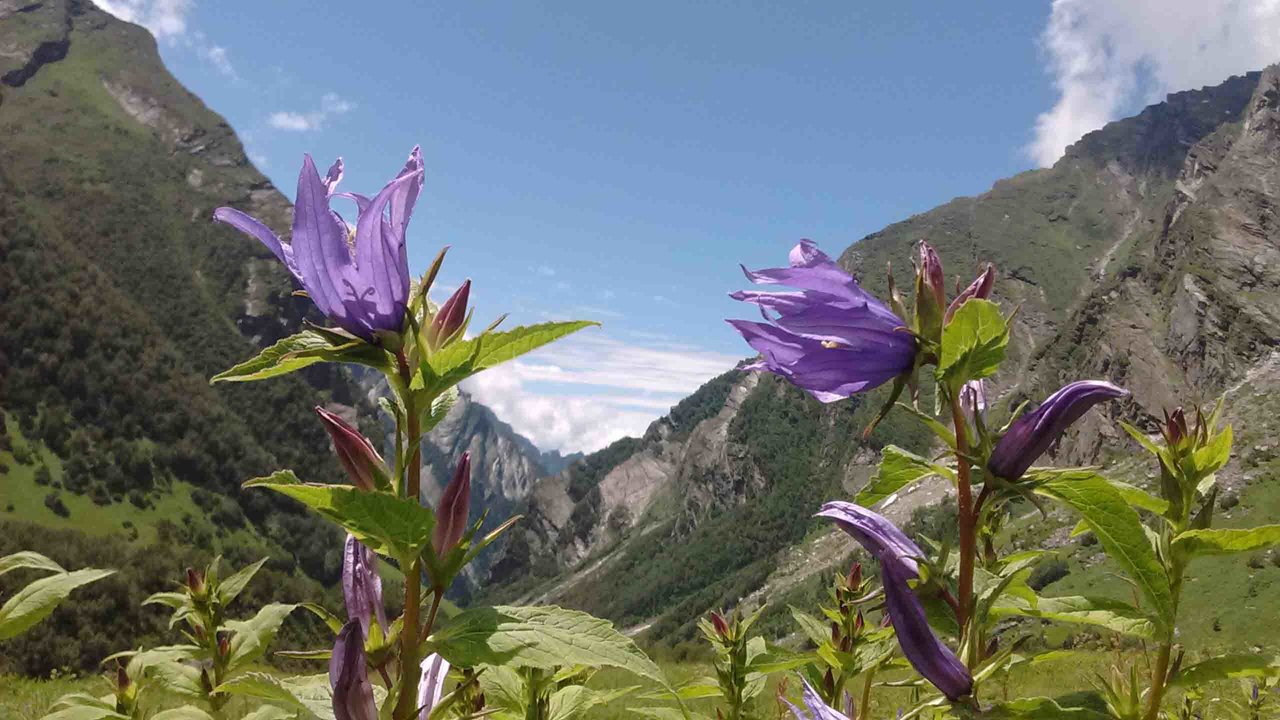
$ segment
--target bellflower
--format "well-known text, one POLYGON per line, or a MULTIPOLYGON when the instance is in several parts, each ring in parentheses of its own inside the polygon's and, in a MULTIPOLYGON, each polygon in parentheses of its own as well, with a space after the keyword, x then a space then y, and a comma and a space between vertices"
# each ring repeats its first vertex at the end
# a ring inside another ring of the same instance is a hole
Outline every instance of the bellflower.
POLYGON ((787 285, 801 289, 797 292, 740 291, 730 294, 732 298, 757 305, 768 322, 728 321, 763 358, 747 369, 770 370, 824 402, 832 402, 872 389, 912 369, 918 342, 905 328, 907 323, 892 312, 887 306, 861 288, 856 281, 811 242, 803 239, 790 253, 790 267, 752 271, 742 268, 748 279, 754 283, 787 285))
POLYGON ((338 415, 320 406, 314 408, 330 437, 339 460, 354 484, 362 490, 371 491, 376 488, 379 473, 385 477, 388 473, 384 463, 370 441, 338 415))
POLYGON ((306 154, 298 180, 291 239, 286 245, 264 223, 236 209, 222 206, 215 211, 213 218, 261 241, 290 270, 322 313, 334 324, 367 341, 376 341, 378 332, 400 332, 403 328, 410 283, 404 234, 423 181, 423 163, 420 151, 415 147, 402 171, 372 199, 362 195, 334 192, 343 174, 342 160, 337 160, 322 180, 311 157, 306 154), (353 229, 329 205, 334 196, 356 201, 358 213, 353 229))
POLYGON ((833 520, 880 562, 887 614, 893 626, 902 652, 917 672, 934 685, 949 699, 953 701, 970 694, 973 682, 970 673, 951 650, 939 640, 929 627, 923 605, 908 583, 919 578, 917 558, 924 556, 919 547, 887 519, 872 511, 852 503, 834 501, 826 503, 817 515, 833 520))
POLYGON ((441 698, 444 684, 450 669, 450 663, 434 653, 425 658, 421 664, 421 678, 419 683, 418 696, 419 720, 428 720, 431 711, 439 702, 441 698))
POLYGON ((847 716, 827 705, 808 681, 804 679, 803 686, 802 701, 806 708, 801 708, 785 700, 796 720, 850 720, 847 716))
POLYGON ((329 676, 332 689, 332 703, 336 720, 378 720, 378 713, 368 673, 364 648, 364 638, 359 622, 352 620, 345 625, 338 634, 330 659, 329 676))
POLYGON ((996 444, 986 467, 993 475, 1011 481, 1017 481, 1043 453, 1077 420, 1091 407, 1101 402, 1128 396, 1128 391, 1104 381, 1076 381, 1065 386, 1050 396, 1035 411, 1018 418, 996 444))
POLYGON ((455 547, 465 532, 469 516, 470 494, 470 461, 469 452, 464 452, 457 465, 453 477, 443 493, 436 510, 436 523, 433 529, 432 543, 437 555, 442 557, 455 547))
POLYGON ((376 555, 348 533, 344 548, 342 574, 342 585, 344 600, 349 620, 358 621, 365 636, 369 634, 371 623, 375 617, 384 633, 387 628, 387 620, 382 597, 382 583, 376 568, 376 555))

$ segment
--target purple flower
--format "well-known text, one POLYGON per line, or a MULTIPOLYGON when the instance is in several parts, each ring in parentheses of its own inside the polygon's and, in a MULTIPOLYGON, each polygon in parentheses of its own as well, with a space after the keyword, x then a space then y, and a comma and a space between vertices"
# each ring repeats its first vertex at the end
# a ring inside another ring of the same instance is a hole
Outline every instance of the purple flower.
POLYGON ((753 283, 787 285, 800 288, 800 292, 741 291, 730 294, 735 299, 757 304, 768 323, 728 320, 763 358, 747 369, 765 369, 782 376, 823 402, 833 402, 874 388, 912 369, 918 345, 914 337, 904 329, 907 324, 876 298, 863 290, 856 281, 808 240, 801 241, 790 253, 790 267, 752 271, 742 269, 753 283))
POLYGON ((985 420, 986 416, 987 404, 985 393, 985 384, 982 379, 967 381, 960 390, 959 399, 961 408, 970 425, 976 426, 976 420, 980 417, 985 420))
POLYGON ((340 327, 371 342, 379 331, 401 332, 410 288, 405 240, 406 228, 423 181, 423 163, 419 149, 415 147, 402 171, 372 199, 358 194, 333 192, 344 173, 340 158, 322 180, 311 157, 306 154, 299 177, 290 244, 285 244, 262 222, 236 209, 224 207, 215 210, 214 220, 231 226, 263 242, 294 275, 323 314, 340 327), (332 197, 351 199, 357 203, 358 217, 353 229, 329 206, 332 197))
POLYGON ((460 459, 450 482, 444 491, 436 510, 436 523, 433 529, 432 543, 438 557, 442 557, 455 547, 465 532, 469 516, 470 494, 470 459, 469 452, 464 452, 460 459))
POLYGON ((785 700, 796 720, 850 720, 847 716, 827 705, 806 679, 803 684, 802 702, 807 706, 803 709, 785 700))
POLYGON ((1104 381, 1076 381, 1065 386, 1046 399, 1037 409, 1018 418, 996 444, 986 467, 992 474, 1010 481, 1017 481, 1066 429, 1096 403, 1128 396, 1128 391, 1104 381))
POLYGON ((382 597, 382 582, 376 568, 376 556, 349 533, 344 546, 342 576, 342 585, 344 600, 349 620, 358 622, 365 637, 369 634, 371 622, 375 617, 384 633, 387 628, 387 620, 382 597))
POLYGON ((353 620, 347 623, 338 634, 330 659, 329 676, 332 689, 332 703, 336 720, 378 720, 378 713, 367 669, 363 635, 359 623, 353 620))
POLYGON ((427 720, 432 710, 439 702, 441 698, 444 684, 450 668, 450 663, 438 655, 433 653, 424 659, 421 664, 421 678, 419 684, 418 698, 419 720, 427 720))
POLYGON ((832 519, 880 562, 882 582, 886 599, 886 611, 893 625, 902 652, 917 672, 934 685, 949 699, 953 701, 970 694, 973 682, 970 673, 951 650, 939 640, 929 627, 923 605, 908 583, 919 578, 917 559, 924 556, 921 550, 906 535, 883 516, 853 503, 834 501, 825 504, 817 516, 832 519))

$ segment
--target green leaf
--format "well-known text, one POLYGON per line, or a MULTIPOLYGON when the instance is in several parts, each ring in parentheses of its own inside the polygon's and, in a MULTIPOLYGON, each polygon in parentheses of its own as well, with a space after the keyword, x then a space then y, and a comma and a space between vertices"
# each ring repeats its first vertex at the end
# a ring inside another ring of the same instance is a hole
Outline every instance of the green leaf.
POLYGON ((1166 629, 1172 626, 1174 611, 1168 575, 1159 561, 1137 513, 1110 482, 1095 473, 1085 470, 1031 472, 1029 477, 1038 485, 1037 491, 1067 504, 1083 516, 1106 552, 1136 584, 1155 611, 1158 629, 1166 629))
POLYGON ((1109 720, 1109 716, 1102 712, 1080 707, 1064 707, 1053 699, 1044 697, 1034 697, 1032 698, 1023 698, 996 705, 982 715, 985 720, 1109 720))
POLYGON ((1211 439, 1208 444, 1194 452, 1190 460, 1190 467, 1186 469, 1189 475, 1197 480, 1207 477, 1223 467, 1229 461, 1233 439, 1233 435, 1231 426, 1226 426, 1223 430, 1211 439))
POLYGON ((361 364, 380 369, 390 367, 390 362, 387 353, 379 347, 357 340, 342 344, 335 344, 334 340, 315 330, 308 329, 279 341, 253 358, 214 376, 210 382, 241 382, 261 380, 297 371, 319 362, 345 362, 361 364))
POLYGON ((1169 510, 1169 503, 1164 499, 1154 496, 1142 489, 1130 484, 1108 478, 1104 478, 1130 505, 1162 516, 1169 510))
POLYGON ((830 641, 831 633, 829 626, 817 618, 793 606, 788 606, 793 617, 807 638, 816 646, 821 646, 830 641))
POLYGON ((1147 638, 1153 637, 1155 628, 1151 620, 1138 609, 1119 601, 1103 598, 1077 596, 1040 598, 1034 605, 1019 597, 1006 596, 1006 600, 993 608, 991 613, 996 619, 1013 615, 1078 624, 1098 626, 1123 634, 1147 638))
POLYGON ((298 481, 292 471, 277 471, 269 477, 252 479, 244 484, 245 488, 262 487, 271 489, 293 498, 340 525, 372 550, 392 558, 415 557, 428 547, 435 521, 431 510, 408 498, 400 498, 386 492, 367 492, 348 485, 305 484, 298 481))
POLYGON ((288 709, 305 713, 306 717, 315 717, 308 705, 295 696, 292 690, 284 685, 281 680, 267 673, 249 672, 224 682, 214 689, 216 693, 256 698, 267 701, 288 709))
POLYGON ((433 394, 454 385, 469 376, 532 351, 547 344, 584 328, 600 324, 592 321, 574 321, 570 322, 552 322, 519 327, 503 332, 489 332, 472 339, 453 343, 428 358, 424 372, 432 377, 426 384, 426 389, 433 394))
POLYGON ((114 570, 83 569, 75 571, 53 575, 38 579, 19 591, 0 607, 0 640, 9 639, 25 631, 46 617, 76 588, 113 574, 114 570))
POLYGON ((253 618, 246 621, 228 621, 225 626, 233 632, 229 647, 228 671, 233 672, 255 661, 265 653, 267 647, 274 639, 286 617, 298 606, 294 604, 276 604, 265 605, 253 618))
POLYGON ((446 628, 432 637, 428 645, 455 666, 496 665, 515 667, 555 668, 566 665, 609 666, 622 669, 670 688, 659 668, 628 638, 617 631, 611 623, 582 612, 554 607, 517 607, 501 606, 468 609, 453 618, 446 628))
POLYGON ((996 304, 987 300, 973 298, 966 301, 957 311, 943 330, 940 357, 937 374, 955 391, 966 382, 992 375, 1003 361, 1009 338, 1009 331, 1005 320, 996 304))
POLYGON ((103 700, 83 693, 73 693, 62 697, 54 705, 51 712, 43 716, 40 720, 130 720, 128 716, 115 712, 114 703, 109 704, 103 700))
POLYGON ((1280 525, 1269 525, 1246 529, 1202 529, 1185 531, 1174 538, 1172 544, 1172 550, 1186 558, 1254 551, 1280 544, 1280 525))
POLYGON ((230 604, 243 590, 248 583, 266 562, 269 558, 264 557, 257 562, 244 568, 223 580, 218 585, 219 598, 224 606, 230 604))
POLYGON ((858 493, 854 500, 856 504, 870 508, 909 484, 933 475, 942 475, 949 478, 953 478, 953 473, 949 468, 931 463, 925 458, 893 445, 884 448, 876 477, 858 493))
MULTIPOLYGON (((276 706, 268 705, 263 705, 247 714, 240 720, 297 720, 298 714, 276 706)), ((310 717, 314 714, 309 713, 303 717, 310 717)))
POLYGON ((1183 669, 1170 681, 1169 686, 1192 687, 1226 679, 1252 677, 1272 677, 1280 675, 1280 660, 1255 654, 1218 656, 1183 669))
POLYGON ((30 551, 22 551, 0 558, 0 576, 17 569, 33 569, 56 573, 63 573, 67 571, 57 563, 41 554, 30 551))
POLYGON ((307 602, 299 605, 302 608, 309 611, 326 624, 335 635, 339 633, 344 625, 344 621, 322 606, 316 603, 307 602))
POLYGON ((177 708, 162 711, 152 716, 150 720, 214 720, 216 719, 204 710, 197 707, 188 705, 177 708))
POLYGON ((626 687, 609 690, 596 690, 580 685, 571 685, 556 691, 549 699, 546 720, 568 720, 582 716, 591 708, 606 704, 622 697, 634 691, 636 687, 626 687))

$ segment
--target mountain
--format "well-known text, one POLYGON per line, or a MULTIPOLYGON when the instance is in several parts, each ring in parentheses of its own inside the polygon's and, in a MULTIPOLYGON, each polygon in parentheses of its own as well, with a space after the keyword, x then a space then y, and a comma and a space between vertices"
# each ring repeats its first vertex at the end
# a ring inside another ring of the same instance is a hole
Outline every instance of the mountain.
POLYGON ((135 644, 151 627, 136 609, 148 582, 169 583, 183 568, 182 547, 224 553, 235 566, 270 554, 273 583, 284 588, 286 577, 332 585, 340 569, 340 536, 330 525, 269 492, 241 492, 242 481, 288 466, 310 481, 342 480, 312 406, 325 403, 373 419, 376 413, 342 368, 323 367, 253 386, 209 386, 208 378, 296 329, 312 310, 309 301, 294 297, 291 277, 263 246, 209 220, 213 208, 230 203, 264 219, 280 232, 289 229, 290 202, 251 165, 230 126, 167 73, 151 35, 80 0, 0 1, 0 398, 0 520, 6 537, 72 566, 87 564, 73 554, 118 547, 120 559, 102 558, 111 567, 148 546, 148 561, 163 566, 153 582, 129 569, 85 591, 87 607, 108 596, 132 603, 98 624, 76 622, 75 610, 63 611, 44 629, 6 647, 6 660, 32 672, 96 661, 105 653, 89 653, 92 638, 103 634, 135 644))
MULTIPOLYGON (((1114 421, 1124 418, 1153 431, 1162 408, 1211 402, 1225 392, 1236 433, 1236 459, 1221 475, 1228 513, 1255 523, 1280 520, 1280 499, 1267 485, 1280 471, 1275 441, 1280 405, 1274 398, 1280 371, 1280 66, 1183 93, 1083 137, 1054 166, 999 181, 985 194, 955 200, 859 239, 839 259, 867 288, 883 295, 887 262, 906 268, 913 243, 922 237, 937 247, 955 281, 967 283, 984 260, 997 265, 996 300, 1017 308, 1011 357, 990 392, 999 413, 1042 397, 1073 378, 1109 378, 1133 391, 1132 399, 1092 412, 1061 443, 1052 459, 1061 463, 1121 462, 1108 470, 1137 484, 1151 481, 1150 469, 1128 459, 1114 421)), ((523 511, 529 519, 510 539, 492 570, 491 599, 537 599, 579 607, 630 626, 647 640, 674 644, 695 636, 693 620, 708 610, 766 598, 771 608, 761 626, 782 632, 786 603, 819 597, 823 574, 848 561, 850 542, 809 517, 822 501, 855 492, 875 471, 879 448, 889 442, 924 453, 933 439, 898 414, 863 441, 858 431, 884 399, 884 390, 832 405, 820 404, 772 376, 733 373, 713 380, 649 429, 644 438, 622 440, 535 486, 523 511)), ((884 513, 917 528, 945 516, 930 513, 949 488, 927 483, 885 501, 884 513)), ((1059 515, 1024 532, 1027 546, 1064 545, 1070 521, 1059 515)), ((1243 592, 1258 592, 1256 578, 1213 602, 1253 609, 1243 592)), ((1243 628, 1266 619, 1249 609, 1213 625, 1243 628)), ((1098 579, 1083 561, 1078 576, 1098 579)), ((1232 573, 1254 575, 1242 562, 1232 573)))

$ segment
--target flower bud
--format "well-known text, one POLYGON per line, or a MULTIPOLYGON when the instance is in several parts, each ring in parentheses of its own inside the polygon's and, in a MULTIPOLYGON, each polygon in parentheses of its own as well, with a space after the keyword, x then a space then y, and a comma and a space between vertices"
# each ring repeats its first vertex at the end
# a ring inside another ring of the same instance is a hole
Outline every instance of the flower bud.
POLYGON ((985 385, 983 379, 967 381, 962 387, 959 396, 961 409, 969 424, 976 427, 978 418, 984 418, 987 407, 987 401, 985 395, 985 385))
POLYGON ((437 349, 453 336, 463 325, 466 318, 471 280, 468 279, 452 294, 440 308, 433 319, 427 331, 427 340, 430 348, 437 349))
POLYGON ((723 616, 717 612, 713 611, 709 613, 709 618, 717 634, 722 638, 727 638, 729 633, 729 628, 727 623, 723 616))
POLYGON ((946 306, 943 269, 940 260, 932 247, 921 239, 918 248, 919 253, 915 287, 915 311, 916 331, 924 337, 938 341, 942 327, 944 311, 946 306))
POLYGON ((315 409, 329 435, 338 458, 354 485, 365 491, 373 491, 377 486, 377 479, 380 474, 384 477, 388 474, 384 463, 370 441, 338 415, 317 405, 315 409))
POLYGON ((860 562, 855 562, 852 566, 848 575, 847 580, 848 587, 855 592, 859 591, 862 584, 862 567, 860 562))
POLYGON ((436 511, 436 522, 433 532, 432 543, 438 557, 442 557, 455 547, 465 532, 469 516, 470 494, 470 452, 464 452, 458 463, 455 472, 440 501, 436 511))
POLYGON ((992 292, 995 274, 994 265, 988 264, 981 274, 967 287, 958 294, 947 308, 943 321, 948 323, 954 314, 969 298, 988 299, 992 292))
POLYGON ((861 610, 858 610, 855 619, 854 627, 856 636, 861 636, 862 633, 865 627, 865 621, 864 616, 861 610))
POLYGON ((926 242, 922 240, 919 244, 919 271, 925 287, 938 307, 945 305, 945 278, 942 264, 935 250, 926 242))
POLYGON ((224 658, 229 656, 229 649, 230 635, 227 633, 219 633, 217 639, 217 644, 219 656, 224 658))
POLYGON ((376 567, 376 556, 353 536, 348 534, 344 545, 342 575, 342 586, 345 606, 349 620, 360 622, 362 632, 367 638, 373 631, 373 621, 375 617, 380 630, 387 627, 387 623, 382 594, 382 583, 376 567))
POLYGON ((207 586, 203 574, 199 571, 193 568, 188 567, 186 570, 187 586, 190 594, 195 597, 203 597, 207 591, 207 586))
POLYGON ((372 687, 368 679, 364 642, 359 623, 353 620, 347 623, 338 634, 330 659, 329 675, 332 691, 332 706, 336 720, 379 720, 372 687))
POLYGON ((1171 449, 1176 448, 1189 434, 1186 418, 1183 410, 1180 406, 1171 413, 1167 409, 1164 413, 1165 421, 1162 427, 1162 433, 1166 442, 1171 449))
POLYGON ((839 647, 841 638, 840 625, 833 621, 831 624, 831 641, 834 646, 839 647))

